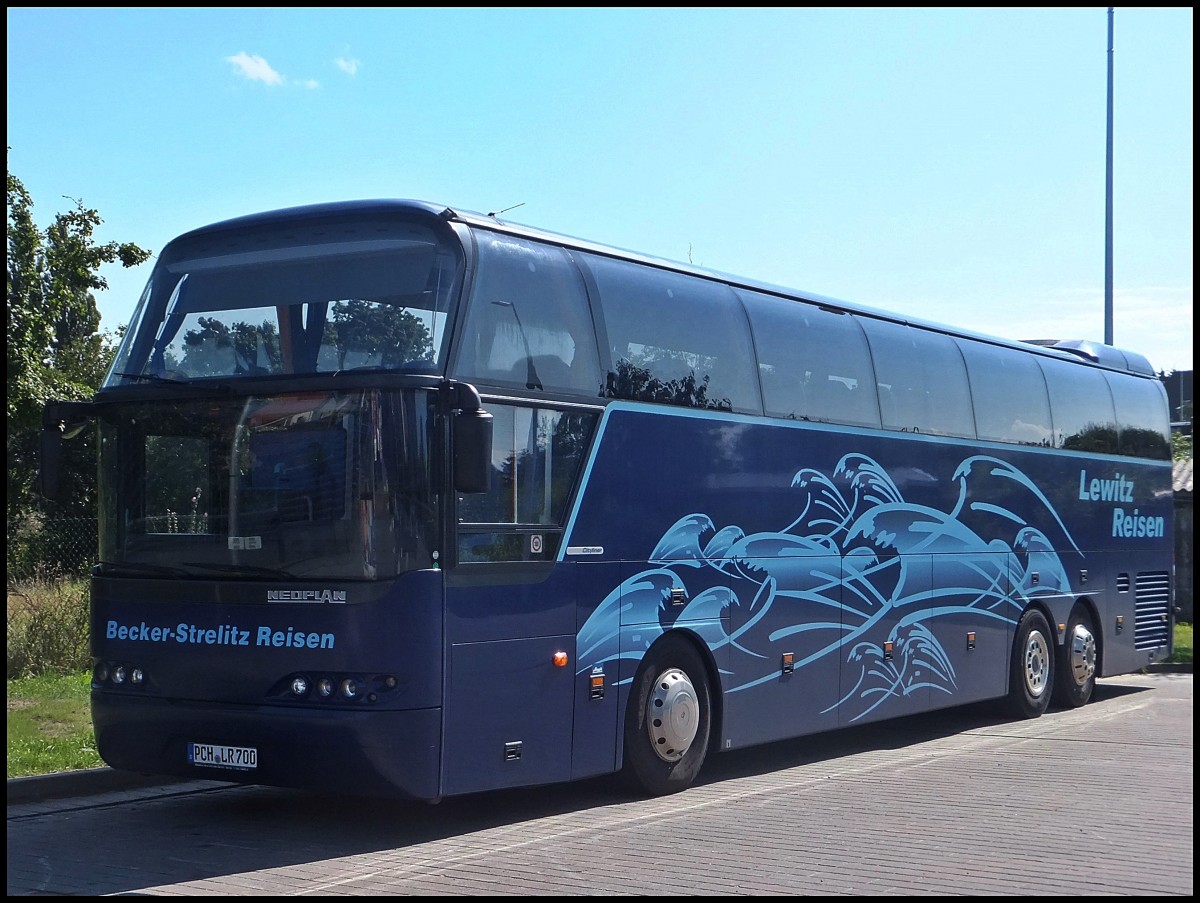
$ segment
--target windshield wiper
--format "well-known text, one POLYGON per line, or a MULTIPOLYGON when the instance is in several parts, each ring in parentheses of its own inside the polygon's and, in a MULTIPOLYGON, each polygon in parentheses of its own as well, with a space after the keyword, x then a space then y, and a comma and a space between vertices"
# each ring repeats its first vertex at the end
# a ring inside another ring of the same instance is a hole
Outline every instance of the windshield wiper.
POLYGON ((216 573, 228 574, 238 576, 258 576, 297 579, 296 575, 283 569, 240 564, 227 564, 203 562, 182 562, 185 567, 205 570, 216 573))
POLYGON ((153 382, 159 384, 188 385, 189 381, 166 377, 155 374, 143 373, 118 372, 116 375, 126 378, 136 380, 153 382))
POLYGON ((176 577, 183 576, 190 576, 189 572, 179 567, 155 564, 128 562, 112 563, 100 562, 99 567, 99 575, 104 577, 141 576, 147 575, 176 577))
POLYGON ((137 381, 151 382, 157 385, 188 386, 189 388, 215 390, 223 393, 232 391, 231 387, 227 384, 215 382, 203 382, 192 380, 184 380, 147 373, 118 372, 115 375, 137 381))

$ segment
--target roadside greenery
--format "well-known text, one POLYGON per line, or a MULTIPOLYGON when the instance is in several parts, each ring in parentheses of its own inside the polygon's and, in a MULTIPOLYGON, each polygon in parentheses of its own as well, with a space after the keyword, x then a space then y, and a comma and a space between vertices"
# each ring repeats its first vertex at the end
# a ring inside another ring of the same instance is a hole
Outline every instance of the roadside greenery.
POLYGON ((90 665, 88 642, 88 582, 80 578, 59 578, 47 575, 7 585, 6 669, 7 673, 7 773, 9 778, 102 766, 96 747, 89 709, 90 665))
POLYGON ((1186 435, 1181 432, 1172 432, 1172 457, 1174 461, 1187 460, 1193 458, 1193 440, 1191 435, 1186 435))
POLYGON ((53 674, 7 681, 7 778, 12 778, 99 767, 104 764, 98 754, 90 719, 89 702, 90 672, 69 675, 53 674))
POLYGON ((120 332, 100 332, 101 319, 94 292, 108 288, 100 268, 111 263, 133 268, 147 260, 151 253, 131 242, 97 241, 96 232, 103 222, 97 211, 70 197, 71 207, 42 228, 35 222, 33 197, 12 171, 7 173, 7 322, 6 326, 7 400, 7 495, 9 572, 29 576, 36 566, 60 564, 53 557, 61 545, 42 528, 58 518, 95 517, 96 453, 93 438, 87 433, 64 447, 62 501, 42 500, 35 491, 43 408, 48 400, 87 400, 98 389, 115 353, 120 332))
POLYGON ((1193 624, 1176 624, 1174 631, 1174 648, 1173 655, 1168 661, 1174 663, 1184 663, 1191 664, 1193 660, 1193 624))
POLYGON ((58 579, 45 576, 7 586, 6 676, 8 680, 53 675, 75 674, 90 670, 89 644, 88 582, 81 578, 58 579))

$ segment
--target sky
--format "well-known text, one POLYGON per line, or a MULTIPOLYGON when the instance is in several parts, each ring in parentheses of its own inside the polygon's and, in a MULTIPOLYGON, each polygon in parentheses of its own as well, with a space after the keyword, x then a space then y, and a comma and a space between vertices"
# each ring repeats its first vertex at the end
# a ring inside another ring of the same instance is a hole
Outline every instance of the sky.
MULTIPOLYGON (((1115 7, 1110 57, 1108 8, 180 8, 7 8, 8 171, 29 189, 42 228, 80 201, 101 215, 97 241, 133 242, 153 252, 184 231, 244 214, 325 201, 404 197, 486 214, 503 209, 513 222, 1004 338, 1104 340, 1109 62, 1113 73, 1112 205, 1113 345, 1143 353, 1159 371, 1192 370, 1193 284, 1193 9, 1115 7)), ((101 267, 110 288, 96 294, 105 331, 128 321, 154 260, 135 268, 101 267)))

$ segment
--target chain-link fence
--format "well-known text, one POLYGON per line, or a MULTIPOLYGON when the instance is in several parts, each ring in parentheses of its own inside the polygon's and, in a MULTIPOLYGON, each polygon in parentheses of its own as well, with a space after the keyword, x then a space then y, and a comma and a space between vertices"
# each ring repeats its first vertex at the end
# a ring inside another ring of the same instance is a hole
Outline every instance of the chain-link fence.
POLYGON ((7 546, 7 579, 10 584, 43 575, 86 575, 98 559, 97 518, 48 518, 38 512, 8 519, 7 546))

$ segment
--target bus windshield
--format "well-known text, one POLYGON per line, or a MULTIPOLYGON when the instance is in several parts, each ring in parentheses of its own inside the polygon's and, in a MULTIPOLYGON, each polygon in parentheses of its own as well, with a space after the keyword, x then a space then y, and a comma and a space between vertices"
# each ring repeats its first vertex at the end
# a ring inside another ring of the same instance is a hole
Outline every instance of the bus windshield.
POLYGON ((157 262, 105 382, 105 388, 151 381, 176 381, 322 373, 368 368, 441 374, 461 251, 454 242, 439 237, 428 225, 393 217, 362 217, 341 223, 265 222, 236 229, 194 233, 168 245, 157 262))
POLYGON ((433 402, 428 390, 407 390, 298 393, 204 400, 150 401, 109 406, 100 412, 101 569, 109 574, 347 579, 385 578, 434 564, 435 513, 430 471, 429 428, 433 402))

